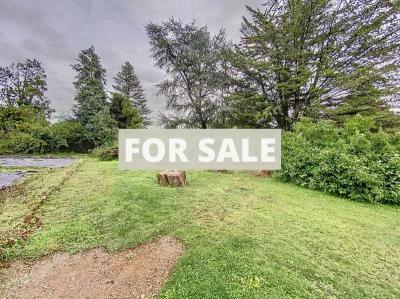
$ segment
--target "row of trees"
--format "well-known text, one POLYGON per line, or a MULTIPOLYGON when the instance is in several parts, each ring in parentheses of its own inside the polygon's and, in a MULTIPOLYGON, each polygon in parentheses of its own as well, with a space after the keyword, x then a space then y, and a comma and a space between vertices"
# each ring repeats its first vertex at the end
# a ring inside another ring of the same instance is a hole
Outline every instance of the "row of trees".
POLYGON ((128 61, 123 65, 120 72, 114 78, 115 83, 112 87, 117 91, 112 93, 109 100, 105 89, 106 85, 106 71, 102 66, 99 56, 95 53, 95 49, 92 45, 90 48, 81 51, 76 62, 72 67, 76 73, 74 84, 75 88, 75 105, 73 109, 74 116, 88 132, 87 136, 89 141, 95 145, 101 145, 109 142, 115 139, 115 128, 122 128, 120 129, 145 127, 151 124, 149 117, 151 111, 147 106, 147 102, 145 98, 143 89, 135 73, 132 65, 128 61))
POLYGON ((2 146, 4 153, 13 148, 18 148, 22 151, 43 151, 63 148, 65 150, 71 149, 85 150, 115 141, 117 128, 134 128, 145 127, 151 124, 150 117, 151 110, 147 106, 144 91, 132 65, 128 61, 124 64, 114 78, 113 87, 115 91, 109 94, 106 89, 106 70, 102 67, 100 59, 93 46, 87 49, 82 50, 72 67, 76 74, 74 83, 75 91, 75 104, 73 108, 73 116, 54 125, 50 126, 49 119, 54 110, 50 108, 50 102, 47 96, 47 84, 45 71, 39 61, 28 59, 24 62, 0 68, 0 133, 3 140, 2 146), (65 138, 56 137, 57 134, 65 136, 65 138))
POLYGON ((274 127, 290 130, 303 115, 316 119, 333 119, 341 124, 349 116, 360 114, 372 116, 384 127, 392 130, 400 125, 399 116, 390 111, 390 107, 399 107, 400 27, 399 5, 394 2, 376 0, 372 1, 358 0, 353 1, 319 0, 300 1, 296 0, 268 0, 262 10, 247 7, 250 18, 243 18, 241 43, 233 45, 226 41, 224 30, 212 37, 206 27, 198 27, 195 23, 185 24, 174 19, 161 24, 150 23, 145 27, 150 41, 152 54, 157 66, 166 72, 169 78, 159 84, 159 93, 167 98, 167 107, 173 112, 162 116, 162 123, 168 127, 193 127, 198 128, 221 127, 244 127, 255 128, 274 127))
MULTIPOLYGON (((329 119, 341 124, 349 117, 358 114, 370 116, 382 127, 388 130, 397 130, 400 126, 400 117, 392 108, 400 108, 400 20, 399 5, 394 2, 378 0, 367 1, 363 0, 346 1, 338 0, 267 0, 262 9, 247 8, 249 17, 243 18, 241 41, 236 45, 228 41, 224 29, 212 36, 206 27, 198 27, 194 21, 188 24, 173 18, 162 24, 148 23, 145 28, 150 41, 151 53, 157 67, 166 72, 166 79, 158 84, 159 94, 166 98, 167 112, 160 115, 161 124, 168 128, 184 127, 189 128, 280 128, 289 131, 302 116, 317 120, 329 119)), ((22 127, 29 143, 38 144, 68 130, 80 137, 73 142, 84 144, 89 148, 109 143, 116 139, 116 128, 131 128, 146 127, 151 124, 150 113, 142 87, 131 64, 127 61, 114 78, 113 93, 107 93, 106 72, 93 46, 80 52, 76 62, 72 67, 76 74, 74 84, 75 89, 73 117, 56 125, 58 133, 39 132, 33 141, 28 126, 20 124, 25 120, 36 119, 40 128, 52 113, 49 100, 46 95, 47 87, 45 70, 37 60, 30 60, 0 68, 0 112, 2 140, 12 137, 3 135, 22 127), (67 129, 60 130, 64 122, 67 129)))

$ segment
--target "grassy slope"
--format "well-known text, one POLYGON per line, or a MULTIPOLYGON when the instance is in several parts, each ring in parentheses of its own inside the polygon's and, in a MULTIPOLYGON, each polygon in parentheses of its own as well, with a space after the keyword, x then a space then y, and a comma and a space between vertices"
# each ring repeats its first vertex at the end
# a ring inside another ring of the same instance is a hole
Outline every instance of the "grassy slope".
MULTIPOLYGON (((161 296, 169 298, 223 298, 346 297, 359 298, 372 297, 391 298, 400 297, 400 209, 396 207, 375 205, 351 202, 269 179, 257 178, 244 174, 229 175, 205 172, 189 172, 190 186, 183 189, 159 187, 154 180, 155 172, 128 172, 118 171, 116 162, 102 162, 86 159, 75 170, 59 189, 53 192, 39 211, 45 225, 27 240, 3 252, 3 259, 34 258, 58 250, 77 251, 97 246, 104 246, 110 250, 119 250, 167 234, 176 236, 186 244, 186 254, 181 260, 161 296)), ((26 207, 32 195, 57 183, 57 178, 65 175, 66 169, 48 171, 31 176, 24 185, 27 193, 17 197, 10 197, 0 204, 0 224, 3 230, 10 229, 26 207)))

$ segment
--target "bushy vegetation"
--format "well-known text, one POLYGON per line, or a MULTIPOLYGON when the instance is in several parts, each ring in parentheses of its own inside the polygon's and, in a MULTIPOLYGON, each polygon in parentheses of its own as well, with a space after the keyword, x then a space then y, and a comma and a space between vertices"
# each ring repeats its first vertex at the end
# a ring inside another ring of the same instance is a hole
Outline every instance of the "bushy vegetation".
POLYGON ((282 143, 282 169, 274 175, 284 181, 291 181, 302 186, 342 196, 353 200, 373 202, 400 204, 400 159, 399 134, 388 134, 379 129, 371 118, 357 116, 347 120, 343 127, 337 128, 334 123, 328 121, 314 122, 309 119, 303 119, 295 125, 293 132, 284 133, 282 143))
POLYGON ((65 120, 51 125, 46 119, 44 111, 39 110, 29 105, 18 107, 9 106, 7 107, 0 107, 0 154, 28 154, 58 152, 86 152, 95 146, 86 137, 85 130, 79 122, 74 120, 65 120))
POLYGON ((92 154, 100 160, 103 161, 108 161, 117 160, 118 158, 118 145, 116 144, 112 144, 110 145, 106 145, 99 147, 95 148, 92 152, 92 154))
POLYGON ((85 131, 82 125, 78 121, 74 120, 65 120, 53 124, 48 128, 49 138, 47 149, 50 152, 80 152, 85 153, 94 146, 86 136, 85 131))
POLYGON ((33 106, 23 105, 19 107, 10 106, 6 107, 0 107, 0 153, 3 154, 45 152, 46 142, 40 138, 48 125, 44 113, 36 110, 33 106))

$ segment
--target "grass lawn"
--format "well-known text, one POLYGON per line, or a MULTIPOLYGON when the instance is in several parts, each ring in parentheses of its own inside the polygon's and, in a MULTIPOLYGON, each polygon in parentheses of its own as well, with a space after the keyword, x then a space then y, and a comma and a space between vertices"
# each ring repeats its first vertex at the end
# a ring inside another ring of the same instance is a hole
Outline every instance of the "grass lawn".
POLYGON ((119 171, 116 162, 101 162, 88 158, 83 158, 77 165, 63 169, 47 169, 28 177, 18 187, 0 195, 0 231, 3 239, 14 237, 21 228, 21 219, 36 205, 43 225, 32 232, 27 239, 5 248, 0 256, 3 261, 37 258, 59 250, 74 252, 100 246, 112 251, 128 248, 164 235, 173 235, 185 244, 186 251, 160 295, 161 298, 286 298, 302 297, 363 298, 369 297, 386 298, 400 298, 400 207, 353 202, 269 179, 254 177, 241 172, 233 175, 207 172, 188 172, 190 187, 179 189, 161 187, 156 184, 154 172, 119 171))

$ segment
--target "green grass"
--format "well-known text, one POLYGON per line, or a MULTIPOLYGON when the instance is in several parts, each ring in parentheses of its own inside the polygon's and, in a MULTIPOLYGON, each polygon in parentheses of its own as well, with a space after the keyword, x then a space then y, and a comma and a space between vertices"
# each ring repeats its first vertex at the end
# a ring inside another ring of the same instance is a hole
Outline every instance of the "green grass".
POLYGON ((154 172, 119 171, 116 162, 101 162, 85 157, 82 162, 71 171, 67 169, 47 170, 29 177, 20 187, 20 196, 3 195, 0 199, 0 223, 3 231, 15 232, 18 222, 33 200, 46 189, 54 189, 38 211, 43 221, 43 226, 27 239, 5 249, 2 254, 3 260, 25 259, 36 258, 58 250, 73 252, 100 246, 112 251, 128 248, 164 235, 174 235, 185 244, 186 251, 159 297, 165 298, 327 298, 400 298, 400 207, 352 202, 270 179, 258 178, 241 172, 233 175, 207 172, 188 172, 190 185, 186 188, 179 189, 157 186, 154 172), (62 186, 56 187, 61 178, 65 177, 62 186))

